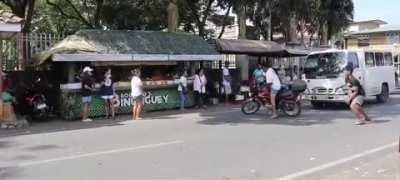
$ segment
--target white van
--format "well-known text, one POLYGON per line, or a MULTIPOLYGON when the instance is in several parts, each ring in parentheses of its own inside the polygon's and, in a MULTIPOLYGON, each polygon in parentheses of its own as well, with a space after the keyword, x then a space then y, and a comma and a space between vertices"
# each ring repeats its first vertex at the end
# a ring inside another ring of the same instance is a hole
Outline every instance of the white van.
POLYGON ((357 50, 328 50, 311 53, 306 59, 304 65, 304 71, 303 78, 307 81, 308 88, 305 93, 305 99, 310 100, 314 107, 320 107, 323 103, 336 102, 344 102, 347 97, 347 90, 345 85, 344 68, 349 63, 353 64, 354 70, 353 74, 361 83, 366 93, 366 98, 376 98, 378 102, 385 102, 388 100, 390 92, 395 88, 395 69, 393 65, 393 60, 392 53, 387 51, 357 50))

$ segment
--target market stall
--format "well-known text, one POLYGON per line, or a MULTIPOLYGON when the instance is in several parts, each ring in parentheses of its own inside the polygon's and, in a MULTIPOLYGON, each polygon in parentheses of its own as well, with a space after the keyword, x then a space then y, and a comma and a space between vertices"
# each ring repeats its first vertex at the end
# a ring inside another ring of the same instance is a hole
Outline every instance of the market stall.
MULTIPOLYGON (((59 108, 62 116, 67 119, 73 119, 79 117, 81 109, 81 94, 80 96, 81 85, 76 78, 82 68, 88 65, 95 68, 94 76, 97 82, 101 81, 104 72, 107 68, 111 68, 115 84, 117 97, 115 99, 114 104, 117 114, 131 113, 132 107, 132 99, 130 93, 130 71, 134 68, 140 68, 142 72, 142 78, 145 90, 145 111, 150 111, 168 109, 173 109, 179 107, 179 99, 177 90, 176 75, 185 70, 192 74, 200 67, 200 61, 212 61, 221 60, 222 56, 217 53, 212 46, 198 36, 182 33, 153 32, 143 31, 111 31, 85 30, 68 37, 56 45, 48 51, 43 52, 37 55, 37 65, 41 65, 50 64, 50 69, 59 73, 60 95, 59 108)), ((90 106, 90 116, 100 116, 104 115, 104 103, 99 95, 95 95, 90 106)), ((186 106, 193 105, 192 93, 188 93, 189 99, 186 106)), ((96 88, 100 88, 99 83, 96 88)))
MULTIPOLYGON (((272 41, 254 40, 247 40, 239 39, 241 40, 229 39, 219 39, 216 43, 218 52, 225 54, 248 55, 257 58, 249 58, 249 60, 257 60, 253 62, 253 66, 256 66, 256 61, 261 61, 272 60, 274 65, 280 66, 284 65, 293 72, 295 66, 299 67, 300 63, 300 57, 304 57, 308 55, 309 51, 304 49, 294 48, 287 47, 272 41)), ((291 74, 296 74, 292 72, 291 74)))

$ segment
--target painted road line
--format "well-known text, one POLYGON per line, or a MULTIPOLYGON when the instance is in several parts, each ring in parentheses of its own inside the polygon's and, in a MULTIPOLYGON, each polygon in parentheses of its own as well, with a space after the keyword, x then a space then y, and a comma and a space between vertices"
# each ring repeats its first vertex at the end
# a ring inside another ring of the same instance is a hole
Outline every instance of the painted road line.
POLYGON ((173 141, 155 144, 144 145, 140 146, 131 147, 119 149, 116 149, 105 151, 94 152, 90 153, 73 155, 50 159, 45 160, 35 161, 18 164, 17 167, 24 167, 37 165, 46 164, 54 162, 64 161, 90 157, 113 154, 126 152, 139 150, 148 149, 166 146, 180 144, 184 143, 182 142, 184 141, 176 140, 178 141, 173 141))
POLYGON ((275 179, 278 180, 291 180, 299 178, 316 173, 317 172, 331 168, 345 163, 359 158, 365 157, 372 154, 392 148, 398 146, 398 142, 394 142, 394 143, 389 144, 376 148, 357 154, 335 161, 318 166, 305 170, 298 172, 282 177, 275 179))

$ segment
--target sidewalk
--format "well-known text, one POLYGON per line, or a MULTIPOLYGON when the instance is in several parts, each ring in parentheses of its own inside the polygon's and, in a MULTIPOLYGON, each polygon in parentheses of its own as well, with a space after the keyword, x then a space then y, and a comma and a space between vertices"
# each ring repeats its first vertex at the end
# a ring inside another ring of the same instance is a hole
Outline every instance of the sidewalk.
MULTIPOLYGON (((16 129, 0 129, 0 138, 13 136, 33 134, 46 133, 56 132, 63 131, 85 129, 96 128, 110 126, 116 126, 123 125, 123 122, 131 120, 131 115, 118 115, 115 120, 106 119, 102 118, 96 118, 91 122, 82 122, 79 120, 70 121, 58 119, 52 120, 47 122, 33 123, 28 128, 16 129)), ((153 112, 143 114, 144 118, 143 121, 150 121, 154 119, 159 119, 163 117, 180 114, 187 114, 207 111, 209 113, 231 110, 232 108, 236 108, 240 106, 230 104, 230 105, 219 104, 221 105, 217 105, 211 106, 206 109, 188 109, 184 111, 174 110, 169 110, 153 112)))

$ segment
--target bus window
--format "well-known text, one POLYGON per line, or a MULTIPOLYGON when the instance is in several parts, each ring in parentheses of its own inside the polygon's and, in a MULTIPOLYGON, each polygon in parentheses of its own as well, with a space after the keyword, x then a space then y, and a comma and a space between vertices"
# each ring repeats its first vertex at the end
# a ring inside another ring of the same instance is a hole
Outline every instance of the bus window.
POLYGON ((393 65, 393 61, 392 54, 390 53, 384 53, 385 62, 385 66, 392 66, 393 65))
POLYGON ((375 65, 374 57, 374 53, 368 52, 366 52, 365 55, 365 62, 367 67, 374 67, 375 65))
POLYGON ((351 63, 353 66, 353 68, 359 68, 359 64, 358 57, 356 53, 351 52, 351 53, 348 54, 348 61, 349 65, 351 63))
POLYGON ((378 52, 380 53, 375 53, 375 58, 376 66, 384 66, 384 60, 383 53, 382 53, 378 52))

